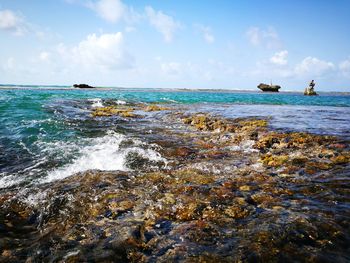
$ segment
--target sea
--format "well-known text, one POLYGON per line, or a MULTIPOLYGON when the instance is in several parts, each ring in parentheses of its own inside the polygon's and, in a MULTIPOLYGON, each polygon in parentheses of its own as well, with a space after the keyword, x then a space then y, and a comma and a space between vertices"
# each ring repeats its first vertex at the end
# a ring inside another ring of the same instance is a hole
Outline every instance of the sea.
POLYGON ((204 112, 229 118, 250 117, 259 117, 268 118, 271 128, 282 131, 297 131, 338 136, 346 140, 350 139, 350 95, 345 93, 321 93, 317 96, 305 96, 301 93, 294 92, 264 93, 258 91, 212 90, 189 90, 118 88, 75 89, 70 87, 54 86, 5 86, 0 86, 0 191, 15 188, 25 188, 65 178, 79 172, 93 169, 125 171, 129 169, 125 164, 125 159, 130 151, 137 151, 152 160, 159 160, 163 157, 154 149, 146 146, 146 142, 124 121, 119 119, 94 121, 91 116, 91 109, 104 106, 111 102, 119 104, 155 103, 179 107, 189 112, 204 112), (129 147, 124 145, 127 140, 132 138, 135 142, 129 147))

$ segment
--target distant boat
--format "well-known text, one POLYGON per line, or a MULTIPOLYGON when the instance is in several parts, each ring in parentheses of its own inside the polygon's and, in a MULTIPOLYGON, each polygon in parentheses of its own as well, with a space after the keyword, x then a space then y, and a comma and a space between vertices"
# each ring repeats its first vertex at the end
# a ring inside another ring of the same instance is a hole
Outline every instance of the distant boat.
POLYGON ((272 84, 270 85, 262 83, 260 83, 257 87, 264 92, 279 92, 279 89, 282 87, 278 85, 272 85, 272 84))
POLYGON ((86 84, 74 84, 73 87, 76 88, 89 88, 87 89, 96 88, 91 86, 90 86, 86 84))

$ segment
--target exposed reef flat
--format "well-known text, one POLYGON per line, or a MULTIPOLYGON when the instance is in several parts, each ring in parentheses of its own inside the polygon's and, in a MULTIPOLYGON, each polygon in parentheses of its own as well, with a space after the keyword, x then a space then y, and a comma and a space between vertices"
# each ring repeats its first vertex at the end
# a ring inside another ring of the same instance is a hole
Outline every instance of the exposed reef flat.
POLYGON ((271 129, 267 119, 251 118, 225 118, 204 113, 190 113, 180 107, 151 104, 118 105, 111 104, 93 108, 90 113, 91 122, 116 118, 122 118, 134 136, 142 138, 158 149, 164 160, 151 163, 140 156, 130 156, 130 172, 93 170, 76 174, 63 180, 39 185, 19 192, 15 189, 2 192, 0 196, 0 262, 87 262, 242 262, 276 262, 280 261, 343 262, 349 260, 350 226, 349 194, 350 152, 349 143, 336 137, 298 132, 278 132, 271 129))

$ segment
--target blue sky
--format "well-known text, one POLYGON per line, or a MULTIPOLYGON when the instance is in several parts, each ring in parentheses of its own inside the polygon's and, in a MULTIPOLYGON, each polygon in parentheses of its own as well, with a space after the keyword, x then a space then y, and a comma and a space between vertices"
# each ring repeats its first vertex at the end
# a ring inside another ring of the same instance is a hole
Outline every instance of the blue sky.
POLYGON ((324 0, 262 1, 208 1, 173 1, 169 0, 149 1, 93 0, 0 0, 0 82, 20 84, 49 84, 70 85, 74 83, 88 83, 92 85, 107 86, 169 88, 255 89, 260 82, 273 82, 282 86, 284 90, 303 90, 311 79, 316 79, 316 90, 331 91, 350 91, 350 1, 343 0, 329 1, 324 0))

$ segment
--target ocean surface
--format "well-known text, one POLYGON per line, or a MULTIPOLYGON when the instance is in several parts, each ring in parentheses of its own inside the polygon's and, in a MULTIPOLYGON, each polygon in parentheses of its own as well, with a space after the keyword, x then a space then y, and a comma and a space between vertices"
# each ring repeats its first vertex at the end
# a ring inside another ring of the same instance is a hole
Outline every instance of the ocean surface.
POLYGON ((350 139, 350 95, 344 94, 322 94, 312 97, 304 96, 300 93, 272 93, 229 91, 204 91, 108 88, 89 90, 79 90, 66 87, 51 87, 29 86, 11 87, 1 86, 0 94, 0 190, 17 187, 22 188, 42 183, 61 179, 78 172, 91 169, 110 170, 129 170, 124 160, 131 151, 135 151, 152 160, 161 160, 162 158, 156 150, 136 136, 123 124, 123 120, 118 119, 93 121, 90 114, 92 108, 106 105, 110 102, 121 104, 132 103, 158 103, 182 107, 185 111, 205 112, 230 118, 245 117, 269 117, 271 127, 277 130, 288 131, 304 131, 313 133, 334 135, 346 139, 350 139), (123 145, 132 137, 134 141, 127 146, 123 145))

